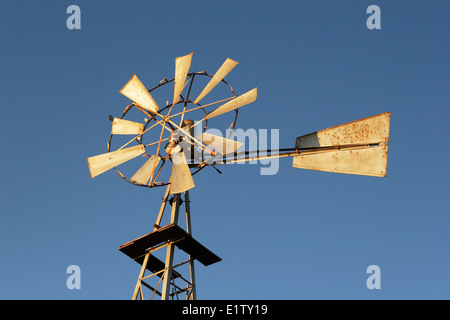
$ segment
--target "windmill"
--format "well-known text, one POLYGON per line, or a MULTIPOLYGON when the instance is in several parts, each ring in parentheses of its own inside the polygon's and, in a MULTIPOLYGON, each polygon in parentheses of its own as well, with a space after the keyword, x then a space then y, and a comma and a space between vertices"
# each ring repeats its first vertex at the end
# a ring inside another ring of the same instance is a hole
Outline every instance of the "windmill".
POLYGON ((226 164, 272 158, 293 157, 293 167, 314 170, 382 177, 386 177, 390 113, 379 114, 305 135, 296 138, 295 147, 275 150, 254 150, 238 151, 243 143, 207 132, 208 122, 223 117, 228 117, 230 133, 235 128, 239 108, 254 102, 258 96, 256 88, 238 96, 224 78, 239 64, 229 57, 212 76, 204 71, 189 73, 193 53, 175 59, 175 77, 169 80, 165 78, 148 91, 135 73, 120 92, 133 102, 123 110, 121 117, 109 116, 112 126, 106 153, 88 158, 87 163, 92 178, 113 168, 128 183, 145 188, 167 187, 152 232, 121 245, 118 249, 141 265, 140 271, 132 299, 144 298, 144 287, 151 291, 150 299, 158 295, 163 299, 178 299, 182 294, 188 299, 196 299, 195 269, 193 261, 197 260, 206 266, 219 262, 220 258, 193 238, 190 211, 189 190, 195 187, 193 176, 205 168, 212 167, 219 171, 216 166, 226 164), (204 104, 200 104, 214 88, 224 94, 224 98, 204 104), (160 90, 163 97, 173 91, 173 99, 161 108, 155 98, 160 90), (167 202, 171 205, 170 222, 165 225, 161 225, 167 202), (188 258, 178 263, 174 263, 174 252, 177 247, 188 258), (179 213, 184 203, 186 230, 179 226, 179 213), (202 89, 193 100, 194 82, 202 89), (196 136, 195 129, 200 124, 204 125, 202 132, 196 136), (121 147, 112 148, 113 141, 122 140, 121 147), (179 272, 183 266, 188 268, 188 277, 179 272), (166 254, 160 259, 157 255, 161 252, 166 254), (149 284, 151 279, 157 284, 149 284), (201 120, 196 122, 192 118, 201 120))

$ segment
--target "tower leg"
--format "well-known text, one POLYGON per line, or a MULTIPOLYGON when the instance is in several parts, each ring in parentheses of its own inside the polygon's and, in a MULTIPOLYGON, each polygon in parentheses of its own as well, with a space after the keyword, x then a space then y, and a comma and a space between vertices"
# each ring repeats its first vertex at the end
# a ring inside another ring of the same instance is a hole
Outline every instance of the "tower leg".
MULTIPOLYGON (((161 300, 167 300, 169 297, 169 293, 170 285, 172 278, 173 259, 175 244, 170 243, 167 248, 164 277, 163 284, 161 300)), ((172 201, 172 208, 170 224, 178 224, 178 219, 180 203, 180 194, 174 194, 172 201)))
MULTIPOLYGON (((196 300, 196 293, 195 274, 194 259, 189 254, 190 263, 189 261, 190 267, 190 280, 192 288, 190 291, 191 292, 187 291, 187 300, 196 300)), ((192 235, 191 218, 190 212, 190 208, 189 191, 185 191, 185 197, 186 219, 186 232, 190 235, 192 235)))
POLYGON ((167 300, 169 299, 170 287, 170 283, 172 279, 172 275, 173 259, 175 246, 174 244, 170 244, 167 248, 165 267, 162 291, 161 300, 167 300))
POLYGON ((133 295, 132 300, 136 300, 139 293, 141 294, 141 299, 143 300, 142 286, 141 282, 144 275, 145 271, 148 261, 150 254, 151 253, 147 253, 144 259, 139 276, 133 295))
POLYGON ((170 185, 168 185, 165 192, 163 199, 158 215, 153 231, 154 231, 160 226, 161 222, 168 198, 170 194, 170 185))

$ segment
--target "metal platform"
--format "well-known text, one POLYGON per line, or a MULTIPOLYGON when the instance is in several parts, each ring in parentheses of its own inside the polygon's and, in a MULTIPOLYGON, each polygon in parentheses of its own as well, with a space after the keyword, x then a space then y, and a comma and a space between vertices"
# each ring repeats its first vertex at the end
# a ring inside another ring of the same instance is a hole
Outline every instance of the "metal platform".
MULTIPOLYGON (((145 255, 149 249, 168 242, 174 243, 177 247, 185 252, 198 261, 207 266, 223 260, 201 244, 180 227, 175 224, 170 224, 155 231, 133 240, 124 244, 119 247, 119 250, 134 260, 141 264, 142 264, 145 255)), ((152 255, 152 259, 146 268, 153 272, 162 268, 164 268, 164 263, 152 255)))

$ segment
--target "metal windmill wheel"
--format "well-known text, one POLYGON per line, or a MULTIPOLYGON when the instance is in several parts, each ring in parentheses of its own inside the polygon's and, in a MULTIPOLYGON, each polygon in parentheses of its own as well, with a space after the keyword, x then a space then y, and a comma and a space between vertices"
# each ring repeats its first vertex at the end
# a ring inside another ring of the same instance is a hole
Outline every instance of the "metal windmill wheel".
POLYGON ((168 163, 172 163, 170 180, 171 186, 171 194, 183 192, 195 186, 191 176, 206 166, 207 161, 199 161, 193 157, 201 152, 214 157, 226 151, 232 153, 242 145, 241 143, 207 133, 203 133, 200 137, 194 137, 193 130, 196 125, 227 112, 235 110, 235 116, 228 129, 235 127, 237 118, 237 109, 256 100, 257 92, 256 88, 238 97, 223 78, 239 63, 228 58, 213 76, 204 72, 188 73, 193 53, 176 59, 175 78, 170 80, 164 79, 156 86, 148 91, 135 74, 120 92, 132 100, 133 104, 126 107, 121 117, 117 118, 110 116, 112 127, 107 153, 92 157, 87 159, 90 172, 92 178, 104 172, 141 155, 147 158, 145 162, 131 177, 127 177, 120 171, 116 169, 120 176, 132 184, 149 188, 167 185, 169 181, 162 182, 157 180, 161 172, 168 163), (165 107, 160 108, 153 98, 151 92, 173 81, 174 83, 174 96, 171 105, 167 102, 165 107), (230 97, 204 105, 200 105, 200 101, 220 83, 227 85, 231 93, 230 97), (195 77, 202 76, 211 77, 209 82, 194 101, 190 100, 190 95, 195 77), (133 135, 135 136, 113 152, 111 146, 113 137, 119 135, 133 135), (126 120, 126 116, 133 108, 138 110, 146 117, 142 123, 126 120), (186 119, 185 115, 191 115, 200 110, 202 120, 194 124, 193 120, 186 119), (148 143, 144 143, 145 136, 158 131, 154 137, 158 140, 148 143), (207 114, 206 108, 220 103, 224 104, 207 114), (182 91, 187 87, 187 97, 183 98, 182 91), (196 169, 192 174, 190 168, 196 169), (191 155, 187 160, 186 154, 191 155))
POLYGON ((135 74, 120 92, 134 102, 127 106, 119 118, 110 116, 112 127, 106 153, 87 158, 89 170, 92 178, 104 172, 114 168, 121 177, 133 185, 151 188, 161 186, 167 186, 153 232, 123 244, 119 249, 142 266, 132 299, 143 298, 143 286, 152 290, 151 299, 157 294, 163 299, 175 298, 182 293, 186 293, 186 299, 196 299, 194 259, 206 266, 222 260, 193 238, 190 220, 189 190, 195 186, 192 176, 204 167, 269 158, 293 157, 293 167, 314 170, 382 177, 386 177, 390 119, 390 112, 369 117, 297 137, 294 147, 275 150, 253 150, 237 151, 243 143, 204 132, 196 136, 193 131, 196 126, 231 111, 235 113, 228 128, 235 128, 237 117, 237 109, 255 101, 257 96, 257 88, 238 96, 224 78, 239 63, 228 58, 213 75, 203 72, 189 73, 193 53, 175 59, 175 77, 170 80, 165 79, 148 91, 135 74), (153 98, 155 92, 173 81, 173 100, 161 108, 153 98), (201 105, 201 100, 220 84, 232 93, 217 101, 201 105), (191 99, 194 80, 200 77, 211 78, 195 100, 191 99), (183 202, 186 209, 186 231, 178 226, 178 213, 183 202), (127 175, 116 169, 119 165, 136 160, 143 154, 144 159, 136 162, 127 175), (188 254, 188 259, 177 264, 173 263, 175 246, 188 254), (160 226, 167 203, 172 206, 169 225, 160 226), (123 136, 131 137, 120 148, 112 148, 112 142, 123 136), (188 280, 174 269, 186 264, 190 267, 188 280), (145 118, 140 122, 126 119, 132 110, 145 118), (164 263, 155 257, 154 253, 163 248, 167 249, 164 263), (157 275, 160 279, 155 286, 148 285, 147 280, 157 275), (174 283, 177 278, 186 282, 185 289, 174 283), (198 122, 188 119, 196 111, 198 122), (144 276, 147 270, 153 272, 148 276, 144 276), (210 106, 221 104, 210 111, 210 106), (171 171, 164 178, 164 171, 171 171), (162 281, 162 290, 157 289, 162 281))

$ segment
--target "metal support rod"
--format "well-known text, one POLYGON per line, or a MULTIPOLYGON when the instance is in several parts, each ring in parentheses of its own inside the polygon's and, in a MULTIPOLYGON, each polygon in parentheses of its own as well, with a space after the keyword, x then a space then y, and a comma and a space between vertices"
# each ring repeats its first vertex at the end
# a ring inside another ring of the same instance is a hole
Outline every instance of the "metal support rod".
POLYGON ((162 300, 168 300, 169 296, 170 282, 171 284, 172 274, 172 268, 174 253, 175 246, 174 244, 170 244, 167 249, 166 256, 165 267, 165 271, 163 276, 164 278, 161 297, 162 300))
POLYGON ((132 300, 136 300, 138 294, 140 290, 141 292, 141 298, 143 295, 142 296, 141 282, 145 272, 148 261, 150 254, 151 253, 147 253, 145 256, 144 261, 142 265, 138 280, 136 284, 132 299, 132 300))
POLYGON ((333 146, 327 147, 320 147, 297 149, 293 148, 287 149, 261 150, 247 151, 237 153, 232 157, 215 160, 213 157, 205 161, 210 163, 205 163, 205 165, 217 165, 233 163, 251 161, 266 159, 271 158, 280 158, 294 156, 304 155, 334 151, 339 150, 351 150, 355 149, 368 148, 379 144, 354 144, 352 145, 333 146), (255 156, 247 156, 250 154, 258 154, 255 156), (248 155, 241 158, 238 158, 243 155, 248 155), (265 153, 265 155, 258 155, 262 153, 265 153))
POLYGON ((160 282, 158 282, 158 284, 155 289, 151 286, 147 284, 143 281, 142 280, 142 284, 152 291, 153 292, 151 297, 150 298, 151 301, 155 293, 159 295, 160 297, 161 295, 161 294, 157 289, 159 285, 160 282))
MULTIPOLYGON (((142 280, 145 280, 154 276, 158 275, 163 272, 164 272, 164 269, 162 269, 158 271, 153 273, 150 275, 143 277, 142 280)), ((160 278, 162 278, 161 276, 160 278)))
MULTIPOLYGON (((167 300, 169 297, 169 293, 170 285, 172 278, 173 257, 174 257, 175 244, 172 242, 168 245, 166 253, 165 270, 163 277, 164 277, 161 300, 167 300)), ((179 209, 180 203, 180 194, 176 194, 173 196, 172 207, 171 217, 170 224, 177 224, 178 220, 179 209)))
MULTIPOLYGON (((186 296, 187 300, 196 300, 196 292, 195 275, 195 271, 194 260, 189 254, 190 263, 189 261, 190 273, 190 280, 192 288, 192 289, 189 294, 187 290, 187 292, 186 296)), ((191 217, 190 212, 190 208, 189 191, 185 191, 185 197, 186 219, 186 230, 189 235, 192 235, 191 217)))
MULTIPOLYGON (((185 113, 188 102, 189 101, 185 100, 183 110, 183 112, 181 117, 179 126, 183 126, 182 125, 184 118, 185 113)), ((191 78, 191 80, 187 95, 187 99, 189 99, 189 97, 193 83, 195 76, 195 74, 193 74, 191 78)))
POLYGON ((160 209, 153 231, 156 231, 157 229, 160 225, 163 215, 165 208, 170 192, 170 187, 171 185, 169 184, 166 189, 160 209))
POLYGON ((177 224, 178 222, 179 211, 180 203, 180 198, 181 200, 180 194, 176 194, 173 196, 172 205, 171 219, 170 222, 172 224, 177 224))

